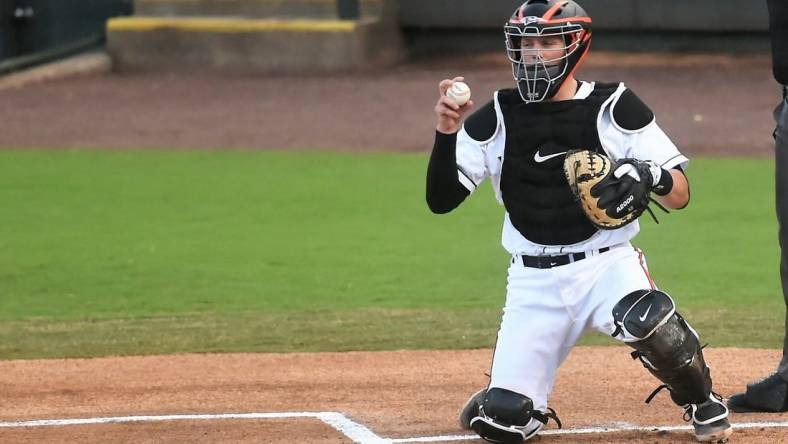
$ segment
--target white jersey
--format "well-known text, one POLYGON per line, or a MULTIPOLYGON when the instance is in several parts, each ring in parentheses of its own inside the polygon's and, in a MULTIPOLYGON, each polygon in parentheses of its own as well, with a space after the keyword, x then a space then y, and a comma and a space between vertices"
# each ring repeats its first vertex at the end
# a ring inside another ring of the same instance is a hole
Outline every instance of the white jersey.
MULTIPOLYGON (((597 126, 601 145, 610 159, 629 158, 654 161, 668 171, 677 166, 686 167, 688 160, 662 130, 654 120, 643 129, 632 131, 621 128, 612 117, 613 106, 626 88, 623 82, 602 106, 597 119, 597 126)), ((485 179, 490 178, 497 201, 503 205, 500 183, 506 137, 504 121, 496 92, 494 96, 494 105, 498 123, 493 136, 485 141, 476 141, 470 137, 463 127, 457 136, 456 153, 459 181, 472 193, 485 179)), ((510 254, 543 255, 553 255, 587 251, 611 246, 629 241, 639 233, 639 225, 637 221, 615 230, 599 230, 587 240, 571 245, 542 245, 525 238, 512 224, 507 211, 504 218, 502 234, 502 245, 510 254)), ((578 100, 588 97, 595 88, 594 82, 582 82, 573 99, 578 100)))

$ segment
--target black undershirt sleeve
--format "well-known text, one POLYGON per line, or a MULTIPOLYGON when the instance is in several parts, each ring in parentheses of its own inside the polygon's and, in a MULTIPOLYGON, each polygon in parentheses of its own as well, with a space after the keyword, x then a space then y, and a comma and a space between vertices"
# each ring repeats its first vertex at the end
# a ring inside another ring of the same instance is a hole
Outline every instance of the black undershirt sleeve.
POLYGON ((471 192, 459 182, 456 161, 456 134, 444 134, 436 131, 434 144, 427 171, 426 190, 426 200, 431 212, 438 214, 448 213, 459 205, 471 192))

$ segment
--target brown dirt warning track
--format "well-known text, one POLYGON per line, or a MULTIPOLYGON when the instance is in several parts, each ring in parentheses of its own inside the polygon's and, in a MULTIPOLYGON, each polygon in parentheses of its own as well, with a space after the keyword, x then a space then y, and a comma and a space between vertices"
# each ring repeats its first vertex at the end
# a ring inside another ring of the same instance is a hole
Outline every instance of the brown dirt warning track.
MULTIPOLYGON (((514 86, 510 70, 503 53, 412 62, 389 70, 353 75, 241 77, 195 75, 179 76, 160 74, 128 76, 114 75, 73 79, 0 91, 0 147, 12 148, 185 149, 274 149, 366 151, 375 150, 429 151, 435 124, 433 109, 437 96, 437 84, 442 78, 465 75, 478 107, 492 98, 493 90, 514 86)), ((771 75, 770 58, 761 56, 691 55, 625 55, 593 52, 577 77, 588 80, 624 81, 655 111, 658 121, 685 154, 771 156, 773 149, 771 113, 781 94, 771 75)))

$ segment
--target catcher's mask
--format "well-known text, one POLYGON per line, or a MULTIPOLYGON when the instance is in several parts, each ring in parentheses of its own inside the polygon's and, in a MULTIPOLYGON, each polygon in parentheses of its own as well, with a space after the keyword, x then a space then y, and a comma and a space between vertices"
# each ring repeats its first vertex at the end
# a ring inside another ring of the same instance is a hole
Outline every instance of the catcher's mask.
POLYGON ((570 0, 528 0, 516 10, 504 27, 507 55, 512 64, 513 77, 516 81, 521 98, 527 103, 544 101, 554 96, 564 82, 577 68, 590 48, 592 20, 578 4, 570 0), (550 53, 560 51, 562 55, 546 59, 538 48, 525 47, 522 43, 524 39, 532 40, 549 36, 561 36, 564 46, 549 49, 550 53))

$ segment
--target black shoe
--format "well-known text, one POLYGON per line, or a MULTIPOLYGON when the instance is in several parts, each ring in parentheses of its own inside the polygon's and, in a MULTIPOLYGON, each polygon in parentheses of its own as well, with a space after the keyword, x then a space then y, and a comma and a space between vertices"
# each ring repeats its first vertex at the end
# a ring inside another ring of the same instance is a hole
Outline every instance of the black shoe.
POLYGON ((712 393, 706 402, 699 404, 690 404, 685 407, 685 420, 692 421, 694 428, 694 433, 697 440, 701 442, 713 442, 718 443, 725 442, 731 435, 733 431, 732 427, 728 419, 728 410, 719 395, 712 393))
POLYGON ((748 384, 745 392, 731 396, 727 403, 731 411, 739 413, 752 412, 784 412, 788 411, 788 383, 775 373, 760 381, 752 384, 748 384))

